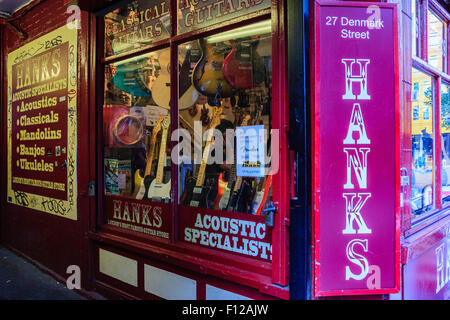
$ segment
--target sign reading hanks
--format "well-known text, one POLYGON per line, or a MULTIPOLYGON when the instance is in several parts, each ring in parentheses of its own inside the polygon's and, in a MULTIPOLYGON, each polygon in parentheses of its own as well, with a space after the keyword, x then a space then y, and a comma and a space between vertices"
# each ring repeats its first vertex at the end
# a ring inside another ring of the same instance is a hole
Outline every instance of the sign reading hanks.
POLYGON ((183 211, 181 217, 181 238, 187 242, 200 245, 207 247, 226 251, 247 256, 254 257, 261 260, 272 260, 272 250, 270 230, 264 222, 264 217, 244 215, 234 213, 232 218, 225 213, 211 210, 203 211, 198 208, 193 208, 186 207, 187 212, 183 211))

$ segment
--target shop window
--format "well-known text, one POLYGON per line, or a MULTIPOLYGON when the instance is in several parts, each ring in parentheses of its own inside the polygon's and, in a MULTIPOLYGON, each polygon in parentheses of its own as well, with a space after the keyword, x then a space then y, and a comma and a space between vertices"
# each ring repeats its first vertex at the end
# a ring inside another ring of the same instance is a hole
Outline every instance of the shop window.
POLYGON ((443 71, 443 65, 445 57, 445 53, 444 49, 445 41, 444 32, 446 29, 445 23, 440 19, 430 10, 428 10, 428 28, 427 32, 428 40, 427 48, 428 56, 428 61, 430 65, 442 71, 443 71))
POLYGON ((104 126, 103 130, 104 160, 104 177, 105 195, 164 202, 170 202, 170 176, 171 170, 170 155, 166 151, 169 146, 167 142, 170 138, 170 114, 169 110, 170 86, 170 49, 164 49, 115 63, 107 64, 105 68, 105 80, 103 114, 104 126), (152 181, 149 177, 156 177, 152 181))
POLYGON ((411 168, 411 183, 410 187, 411 197, 409 201, 412 216, 411 223, 412 230, 418 230, 422 228, 422 221, 433 219, 439 219, 441 213, 445 213, 444 209, 450 202, 450 120, 450 112, 448 105, 448 71, 447 43, 449 16, 448 11, 441 6, 437 1, 432 0, 426 1, 412 0, 412 32, 411 36, 413 57, 412 61, 411 116, 411 140, 412 144, 411 163, 405 166, 411 168))
POLYGON ((450 204, 450 115, 449 92, 449 86, 443 82, 441 85, 440 104, 441 124, 440 128, 441 138, 441 150, 442 154, 441 171, 442 193, 442 202, 443 206, 450 204))
POLYGON ((272 49, 274 45, 271 1, 229 1, 227 5, 222 1, 178 1, 177 19, 170 18, 169 1, 130 1, 125 8, 115 10, 105 15, 105 51, 101 59, 104 76, 102 109, 103 133, 101 165, 103 170, 103 198, 100 230, 147 241, 160 243, 169 250, 182 247, 191 252, 197 252, 199 245, 212 250, 204 255, 227 254, 256 259, 248 264, 266 262, 262 265, 268 275, 271 262, 276 268, 284 268, 281 255, 286 249, 283 244, 275 242, 272 249, 272 231, 276 230, 284 234, 286 230, 276 223, 285 212, 277 211, 283 199, 278 196, 280 174, 286 174, 278 155, 284 134, 279 131, 283 119, 279 115, 272 117, 274 106, 280 113, 284 103, 272 104, 272 62, 272 49), (146 31, 157 30, 161 27, 162 33, 147 37, 146 31), (220 23, 220 32, 213 33, 214 23, 220 23), (176 22, 178 26, 164 26, 164 21, 176 22), (245 14, 250 20, 235 20, 245 14), (230 19, 239 26, 225 25, 230 19))
MULTIPOLYGON (((422 121, 412 121, 412 157, 413 161, 412 168, 412 186, 411 190, 412 194, 411 204, 412 212, 414 217, 420 216, 433 209, 433 194, 434 190, 433 186, 434 180, 434 149, 433 145, 434 137, 434 126, 432 117, 425 118, 425 113, 422 121)), ((430 83, 432 78, 422 72, 418 72, 413 74, 413 81, 423 85, 424 91, 419 97, 418 103, 420 108, 424 110, 429 109, 433 107, 433 102, 430 83)), ((419 120, 415 118, 413 113, 413 120, 419 120)))
POLYGON ((183 44, 179 48, 179 59, 181 63, 181 71, 179 77, 179 122, 181 127, 186 129, 185 138, 192 141, 191 153, 185 161, 181 161, 179 177, 180 195, 180 204, 193 207, 200 207, 225 211, 260 215, 266 201, 270 199, 271 172, 267 169, 266 155, 270 153, 271 102, 272 39, 271 34, 271 21, 269 20, 183 44), (204 141, 198 141, 199 134, 194 136, 195 127, 199 129, 204 141))
POLYGON ((169 0, 137 0, 129 2, 127 6, 121 7, 105 15, 104 21, 105 23, 105 33, 104 35, 105 43, 104 47, 105 51, 105 56, 110 56, 120 54, 162 40, 169 38, 171 33, 169 0))

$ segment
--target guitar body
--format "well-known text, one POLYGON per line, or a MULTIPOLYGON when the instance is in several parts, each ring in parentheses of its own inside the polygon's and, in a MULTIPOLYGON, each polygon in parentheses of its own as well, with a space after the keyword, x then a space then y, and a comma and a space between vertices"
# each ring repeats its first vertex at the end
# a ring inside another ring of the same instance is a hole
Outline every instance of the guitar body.
POLYGON ((250 212, 250 200, 248 199, 252 199, 253 190, 250 184, 245 180, 243 180, 241 186, 238 191, 234 192, 233 193, 231 197, 227 211, 231 211, 243 213, 247 213, 250 212))
POLYGON ((226 80, 234 87, 240 89, 250 89, 261 83, 265 80, 265 67, 262 59, 257 52, 256 48, 258 44, 258 40, 241 40, 237 42, 232 40, 233 49, 225 59, 223 65, 223 73, 226 80))
POLYGON ((213 207, 215 210, 219 210, 220 209, 219 205, 222 197, 228 184, 223 178, 223 174, 222 172, 219 176, 218 181, 218 188, 217 197, 216 197, 214 202, 213 207))
POLYGON ((197 207, 206 208, 212 209, 213 207, 214 200, 217 196, 218 192, 218 187, 217 189, 218 182, 217 178, 212 177, 207 179, 206 177, 204 185, 200 187, 196 186, 193 188, 192 195, 189 205, 193 207, 197 207))
POLYGON ((192 86, 190 86, 179 99, 178 106, 179 106, 179 110, 184 110, 193 106, 198 99, 199 98, 199 94, 197 90, 192 86))
POLYGON ((256 192, 254 198, 252 202, 251 213, 255 215, 260 215, 263 207, 266 202, 272 183, 272 175, 268 175, 266 179, 264 188, 261 190, 256 192))
POLYGON ((189 206, 194 207, 208 208, 208 199, 211 191, 209 187, 204 186, 202 187, 195 187, 193 188, 192 197, 189 203, 189 206))
POLYGON ((166 184, 162 183, 158 184, 155 178, 151 183, 148 191, 147 198, 149 200, 161 202, 166 202, 166 203, 170 202, 171 183, 170 179, 166 184))
POLYGON ((232 192, 232 186, 227 185, 219 202, 218 207, 221 210, 226 210, 228 206, 232 192))
POLYGON ((221 53, 219 49, 215 48, 213 44, 209 43, 203 39, 199 39, 200 45, 203 54, 201 59, 197 64, 193 72, 192 81, 196 90, 202 94, 209 97, 221 97, 223 98, 232 96, 234 93, 234 89, 226 80, 222 71, 222 68, 224 60, 224 53, 221 53))
POLYGON ((134 179, 135 187, 136 191, 137 190, 136 194, 133 195, 133 198, 138 199, 143 199, 143 198, 145 195, 147 190, 144 184, 144 181, 145 177, 142 177, 140 173, 140 169, 139 169, 135 171, 134 179))
POLYGON ((145 61, 146 59, 138 60, 140 61, 121 64, 118 66, 115 75, 112 77, 111 82, 112 84, 121 90, 126 92, 134 96, 145 97, 152 97, 152 91, 149 89, 143 76, 143 70, 147 64, 145 61))
POLYGON ((179 110, 183 110, 188 108, 194 105, 198 99, 199 95, 198 91, 194 87, 192 83, 192 75, 193 71, 201 56, 201 49, 192 48, 187 51, 186 56, 180 69, 179 76, 179 100, 178 104, 179 110))
POLYGON ((153 84, 152 89, 152 97, 154 101, 157 105, 162 107, 168 109, 170 108, 169 104, 170 100, 170 51, 166 50, 162 52, 158 58, 159 62, 161 68, 157 77, 153 84))
POLYGON ((192 175, 188 177, 187 176, 185 183, 185 185, 182 197, 181 196, 180 202, 182 205, 189 206, 192 198, 193 193, 193 189, 194 189, 196 184, 196 180, 192 175))

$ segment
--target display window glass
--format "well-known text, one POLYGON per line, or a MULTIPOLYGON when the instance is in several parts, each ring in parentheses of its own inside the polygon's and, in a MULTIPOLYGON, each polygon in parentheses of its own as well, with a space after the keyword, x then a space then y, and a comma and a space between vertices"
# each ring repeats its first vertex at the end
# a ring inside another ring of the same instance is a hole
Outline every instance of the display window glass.
POLYGON ((428 29, 427 33, 428 39, 428 46, 427 50, 428 54, 428 60, 431 66, 443 71, 443 65, 445 57, 444 46, 445 43, 444 38, 444 33, 446 29, 445 23, 439 18, 430 10, 428 10, 428 29))
POLYGON ((177 14, 178 24, 178 33, 180 34, 189 32, 228 20, 246 15, 265 9, 270 8, 271 2, 270 0, 231 0, 227 1, 221 0, 180 0, 178 3, 178 10, 177 14))
MULTIPOLYGON (((447 72, 448 61, 447 48, 448 26, 450 14, 437 1, 431 0, 427 1, 411 0, 412 22, 412 60, 410 118, 404 123, 408 129, 411 146, 411 154, 403 159, 402 177, 408 172, 408 183, 404 177, 402 184, 405 193, 401 196, 407 195, 406 201, 406 223, 403 228, 407 235, 411 234, 423 228, 433 221, 440 219, 448 214, 446 208, 450 202, 450 182, 449 178, 450 170, 450 131, 448 103, 448 85, 450 78, 447 72)), ((405 146, 409 149, 409 142, 405 146)))
POLYGON ((187 206, 200 207, 226 211, 260 215, 265 201, 270 199, 271 174, 266 166, 266 158, 269 153, 271 121, 271 81, 272 51, 271 24, 269 20, 183 44, 179 48, 179 55, 182 65, 179 77, 179 126, 185 129, 192 143, 191 154, 180 164, 180 203, 187 206), (194 137, 197 131, 204 139, 194 137))
POLYGON ((411 6, 412 12, 412 38, 411 36, 412 42, 412 54, 416 56, 420 56, 419 52, 420 50, 420 12, 419 8, 420 4, 420 0, 412 0, 411 6))
MULTIPOLYGON (((213 250, 203 254, 221 256, 225 253, 229 262, 243 257, 246 264, 266 262, 263 273, 269 275, 274 252, 277 268, 281 268, 280 243, 271 243, 275 228, 284 229, 276 223, 281 199, 277 188, 281 175, 279 154, 282 143, 279 130, 283 118, 279 115, 273 116, 272 93, 272 80, 274 36, 271 1, 188 1, 178 1, 177 19, 170 17, 170 10, 165 14, 167 21, 176 22, 177 26, 168 26, 165 33, 146 42, 140 38, 141 30, 156 21, 144 19, 158 8, 169 8, 169 1, 133 1, 125 8, 114 10, 104 16, 105 31, 104 56, 101 60, 103 81, 102 118, 102 150, 101 157, 102 183, 101 226, 102 230, 147 241, 162 241, 170 248, 177 250, 181 247, 197 252, 200 246, 213 250), (217 23, 217 33, 211 28, 201 28, 217 23), (244 15, 251 18, 247 21, 234 19, 244 15), (218 19, 205 19, 212 14, 218 19), (231 19, 233 26, 225 24, 231 19), (150 239, 142 234, 154 236, 150 239)), ((156 19, 162 23, 163 13, 156 19)), ((277 230, 284 236, 285 230, 277 230)), ((284 104, 280 100, 278 109, 284 104)))
POLYGON ((115 63, 105 65, 105 83, 103 113, 104 177, 105 195, 112 195, 135 199, 170 202, 170 176, 171 172, 170 153, 166 152, 170 144, 166 144, 170 137, 170 114, 169 110, 170 86, 170 74, 169 70, 170 60, 170 49, 164 49, 115 63))
POLYGON ((442 197, 442 205, 446 206, 450 204, 450 116, 449 93, 449 87, 446 83, 441 83, 440 104, 440 109, 441 121, 440 125, 442 158, 441 167, 442 197))
POLYGON ((169 38, 171 33, 170 16, 170 7, 169 0, 137 0, 131 1, 127 5, 114 10, 105 15, 104 20, 105 24, 104 37, 104 53, 106 57, 123 53, 169 38))
POLYGON ((433 208, 433 198, 434 150, 434 122, 429 110, 433 108, 433 101, 431 83, 431 77, 415 69, 413 71, 413 82, 418 84, 419 90, 416 95, 418 108, 423 111, 419 115, 415 114, 413 108, 412 121, 412 157, 413 161, 412 168, 412 194, 411 205, 413 217, 420 216, 429 211, 433 208))

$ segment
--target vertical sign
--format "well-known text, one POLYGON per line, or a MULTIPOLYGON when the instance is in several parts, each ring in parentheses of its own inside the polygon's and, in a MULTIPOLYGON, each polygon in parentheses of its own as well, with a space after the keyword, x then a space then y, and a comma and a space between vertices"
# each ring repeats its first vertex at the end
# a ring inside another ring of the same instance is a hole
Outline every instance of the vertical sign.
POLYGON ((7 201, 10 203, 76 220, 76 194, 77 110, 76 98, 77 92, 77 30, 70 25, 66 25, 8 54, 7 62, 8 98, 7 123, 8 127, 7 201))
POLYGON ((400 280, 399 229, 399 148, 397 10, 394 4, 352 2, 348 3, 316 1, 314 27, 315 36, 314 53, 314 109, 313 115, 314 139, 314 255, 313 259, 315 294, 319 296, 393 293, 398 292, 400 280))

